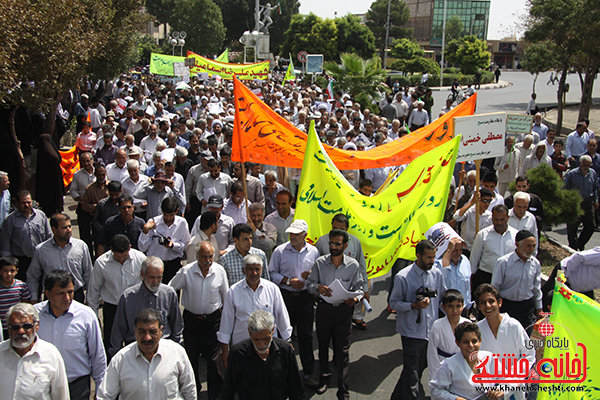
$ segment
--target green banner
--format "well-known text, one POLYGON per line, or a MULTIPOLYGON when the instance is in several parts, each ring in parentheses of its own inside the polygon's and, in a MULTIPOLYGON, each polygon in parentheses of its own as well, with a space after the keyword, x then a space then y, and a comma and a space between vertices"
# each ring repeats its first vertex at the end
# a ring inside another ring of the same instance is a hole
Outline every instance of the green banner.
POLYGON ((185 57, 173 56, 166 55, 155 53, 151 53, 150 68, 150 73, 159 75, 174 76, 174 72, 173 63, 178 62, 185 62, 185 57))

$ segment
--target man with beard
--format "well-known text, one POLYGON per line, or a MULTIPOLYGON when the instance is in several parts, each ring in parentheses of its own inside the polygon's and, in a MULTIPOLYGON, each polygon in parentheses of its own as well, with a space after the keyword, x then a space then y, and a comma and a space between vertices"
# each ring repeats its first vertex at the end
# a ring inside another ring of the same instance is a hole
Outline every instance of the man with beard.
POLYGON ((0 385, 3 395, 11 399, 40 399, 63 400, 69 398, 69 387, 64 362, 58 350, 51 344, 39 338, 36 333, 39 328, 39 314, 31 304, 19 303, 10 308, 7 313, 10 339, 0 343, 0 365, 2 365, 2 374, 0 374, 0 385), (31 384, 37 382, 36 386, 31 384))
POLYGON ((193 400, 197 399, 195 380, 192 367, 183 347, 164 338, 163 316, 160 311, 152 309, 144 309, 137 314, 133 321, 135 332, 135 341, 128 345, 118 353, 110 364, 105 379, 98 389, 97 400, 113 400, 119 398, 123 400, 142 400, 176 398, 176 399, 193 400))
POLYGON ((200 355, 207 361, 208 399, 213 400, 219 397, 223 381, 219 374, 217 365, 220 347, 217 338, 217 333, 220 324, 222 307, 229 288, 226 272, 222 266, 212 261, 215 250, 209 241, 201 241, 196 248, 196 257, 197 261, 191 262, 179 270, 169 284, 176 291, 182 290, 183 319, 185 327, 183 333, 186 352, 191 361, 196 379, 196 385, 199 393, 201 388, 198 371, 198 363, 200 355))
POLYGON ((304 393, 293 348, 286 341, 274 337, 275 324, 273 315, 263 310, 256 310, 248 317, 248 330, 250 338, 243 341, 232 347, 228 363, 222 395, 223 400, 234 400, 236 393, 241 398, 287 398, 292 400, 304 399, 304 393))
POLYGON ((399 380, 391 396, 392 400, 419 398, 419 384, 423 371, 427 365, 427 352, 429 335, 433 324, 437 319, 441 296, 446 291, 446 285, 441 271, 437 268, 433 268, 436 252, 434 244, 428 240, 421 240, 416 247, 416 261, 410 266, 401 270, 394 278, 394 287, 389 301, 391 308, 397 311, 397 319, 396 330, 402 336, 403 362, 403 369, 399 380))
POLYGON ((319 346, 319 352, 320 376, 317 394, 323 394, 327 389, 331 379, 331 375, 329 367, 329 342, 333 341, 334 358, 337 364, 338 386, 337 398, 346 400, 350 398, 348 389, 349 379, 349 353, 352 328, 352 318, 355 305, 358 301, 358 297, 349 298, 339 303, 330 303, 324 300, 322 296, 331 297, 331 291, 330 286, 335 280, 339 280, 344 288, 351 292, 361 292, 364 283, 358 262, 343 253, 348 244, 348 232, 337 229, 332 229, 329 234, 329 254, 320 257, 316 260, 306 281, 309 293, 321 295, 316 313, 316 329, 319 346))
POLYGON ((163 278, 164 266, 162 260, 153 256, 144 260, 142 264, 141 276, 142 282, 127 289, 120 298, 115 317, 111 334, 111 348, 108 355, 113 356, 125 345, 132 343, 135 339, 135 332, 134 317, 142 310, 149 308, 159 311, 166 324, 162 330, 162 337, 180 343, 183 329, 183 322, 178 299, 174 290, 169 286, 161 283, 163 278))

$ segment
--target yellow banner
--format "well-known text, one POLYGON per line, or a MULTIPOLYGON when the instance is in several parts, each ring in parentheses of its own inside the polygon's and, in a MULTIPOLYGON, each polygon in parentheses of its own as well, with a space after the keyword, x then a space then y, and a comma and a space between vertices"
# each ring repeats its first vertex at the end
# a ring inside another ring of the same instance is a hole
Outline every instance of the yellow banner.
POLYGON ((155 53, 151 53, 150 68, 150 73, 155 74, 169 76, 174 76, 174 70, 173 63, 178 62, 184 62, 186 57, 172 56, 155 53))
POLYGON ((250 80, 259 79, 264 80, 268 78, 270 67, 270 62, 266 61, 254 64, 238 64, 221 62, 209 59, 189 51, 187 52, 188 58, 195 58, 195 66, 190 68, 190 72, 194 74, 201 73, 208 73, 209 76, 218 75, 225 79, 233 79, 234 74, 239 80, 250 80))
POLYGON ((460 140, 460 135, 413 160, 399 178, 380 194, 370 197, 359 194, 345 179, 327 154, 314 129, 314 122, 311 122, 306 149, 296 207, 296 218, 307 220, 309 228, 307 240, 313 244, 323 235, 330 231, 332 217, 339 213, 346 214, 350 222, 349 232, 357 236, 361 242, 365 256, 369 278, 377 277, 387 273, 397 258, 414 259, 416 245, 424 236, 429 227, 442 220, 448 198, 448 192, 460 140))

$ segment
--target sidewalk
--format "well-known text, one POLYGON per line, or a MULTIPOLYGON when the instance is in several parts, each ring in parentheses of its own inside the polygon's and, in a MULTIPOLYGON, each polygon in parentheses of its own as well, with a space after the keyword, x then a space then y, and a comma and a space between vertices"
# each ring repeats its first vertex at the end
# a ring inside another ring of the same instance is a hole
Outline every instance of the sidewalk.
MULTIPOLYGON (((511 83, 503 80, 499 80, 499 83, 495 84, 497 83, 482 84, 479 89, 476 90, 481 90, 496 89, 508 87, 514 85, 511 83)), ((433 91, 449 91, 451 90, 451 86, 443 86, 439 87, 431 87, 429 88, 433 91)))
MULTIPOLYGON (((574 130, 578 121, 579 111, 580 106, 579 103, 567 103, 567 105, 563 110, 563 114, 562 129, 558 136, 566 136, 574 130)), ((546 113, 546 117, 544 118, 544 122, 550 129, 555 129, 558 116, 557 108, 555 108, 546 113)), ((589 115, 589 121, 600 121, 600 104, 592 104, 589 115)), ((590 128, 594 130, 594 125, 590 128)), ((540 104, 539 108, 543 108, 540 104)), ((556 104, 552 105, 556 107, 556 104)))

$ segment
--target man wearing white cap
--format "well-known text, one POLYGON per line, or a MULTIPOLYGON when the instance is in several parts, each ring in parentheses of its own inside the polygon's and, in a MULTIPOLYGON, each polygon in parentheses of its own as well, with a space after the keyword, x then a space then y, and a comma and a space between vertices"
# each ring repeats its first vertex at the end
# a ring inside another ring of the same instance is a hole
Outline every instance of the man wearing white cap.
POLYGON ((298 344, 303 371, 305 385, 316 386, 319 382, 312 376, 315 363, 312 344, 314 311, 313 306, 313 296, 308 293, 305 282, 315 261, 320 255, 316 247, 306 242, 308 226, 305 220, 297 219, 284 231, 290 235, 290 240, 279 246, 274 250, 270 260, 269 269, 271 281, 279 286, 290 317, 292 327, 297 326, 298 344))

